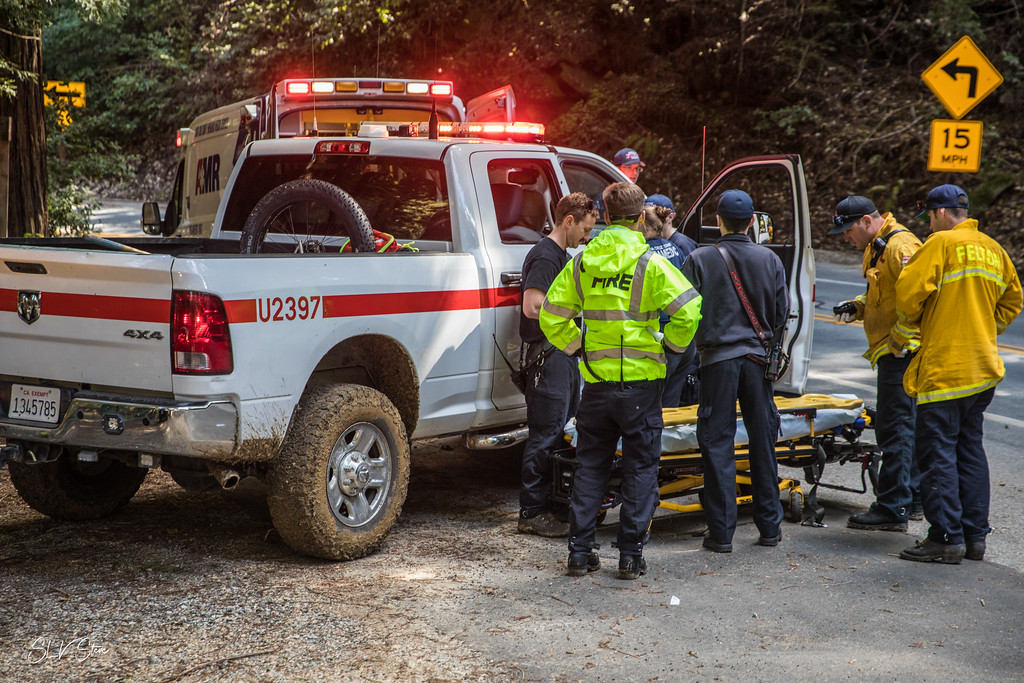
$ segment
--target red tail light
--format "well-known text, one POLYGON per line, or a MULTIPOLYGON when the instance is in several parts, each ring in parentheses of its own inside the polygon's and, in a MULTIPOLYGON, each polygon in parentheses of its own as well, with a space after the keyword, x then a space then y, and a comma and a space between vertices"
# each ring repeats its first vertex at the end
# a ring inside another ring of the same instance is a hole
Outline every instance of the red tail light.
POLYGON ((227 314, 223 303, 218 297, 198 292, 184 291, 175 291, 172 304, 172 363, 174 374, 205 375, 228 374, 234 370, 227 314))

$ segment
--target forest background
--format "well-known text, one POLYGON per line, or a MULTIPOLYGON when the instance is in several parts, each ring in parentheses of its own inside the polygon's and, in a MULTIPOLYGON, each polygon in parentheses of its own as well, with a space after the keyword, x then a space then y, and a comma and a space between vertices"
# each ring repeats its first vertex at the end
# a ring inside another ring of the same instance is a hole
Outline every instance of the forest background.
MULTIPOLYGON (((648 166, 638 182, 648 194, 662 192, 685 211, 710 175, 735 158, 756 154, 799 153, 807 171, 815 246, 847 249, 827 233, 835 201, 849 194, 866 194, 923 238, 928 232, 926 222, 913 220, 917 203, 932 186, 951 181, 969 190, 973 216, 1024 266, 1022 163, 1024 156, 1024 22, 1019 1, 703 0, 493 0, 0 0, 0 45, 12 46, 13 36, 41 36, 42 80, 85 81, 88 105, 70 110, 72 125, 60 125, 60 107, 45 109, 49 220, 53 226, 87 226, 98 195, 166 200, 175 163, 174 133, 205 110, 266 91, 275 81, 294 76, 378 76, 452 80, 463 100, 507 83, 514 85, 521 119, 546 123, 548 141, 589 150, 609 158, 620 147, 635 147, 648 166), (1002 85, 964 118, 984 121, 981 171, 975 174, 934 173, 926 170, 930 121, 951 118, 919 76, 963 35, 970 35, 1004 78, 1002 85)), ((15 46, 0 54, 0 112, 33 75, 13 62, 15 46)))

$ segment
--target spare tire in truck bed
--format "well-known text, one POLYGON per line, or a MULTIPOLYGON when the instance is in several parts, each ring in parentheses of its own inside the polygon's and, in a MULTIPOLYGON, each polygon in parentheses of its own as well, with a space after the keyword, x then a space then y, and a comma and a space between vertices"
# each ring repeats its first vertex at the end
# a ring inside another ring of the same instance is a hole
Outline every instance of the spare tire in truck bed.
POLYGON ((266 252, 291 253, 338 253, 350 239, 355 252, 376 252, 374 238, 369 220, 359 204, 344 190, 326 181, 313 179, 300 179, 287 182, 273 189, 259 201, 245 222, 241 236, 240 253, 249 254, 266 252))

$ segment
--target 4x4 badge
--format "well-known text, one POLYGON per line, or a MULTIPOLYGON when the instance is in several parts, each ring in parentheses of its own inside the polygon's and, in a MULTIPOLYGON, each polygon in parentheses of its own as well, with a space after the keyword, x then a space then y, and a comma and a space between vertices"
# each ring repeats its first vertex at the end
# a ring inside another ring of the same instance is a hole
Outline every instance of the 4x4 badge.
POLYGON ((41 291, 20 290, 18 293, 18 301, 17 308, 19 317, 26 323, 31 324, 35 322, 40 318, 41 312, 41 291))

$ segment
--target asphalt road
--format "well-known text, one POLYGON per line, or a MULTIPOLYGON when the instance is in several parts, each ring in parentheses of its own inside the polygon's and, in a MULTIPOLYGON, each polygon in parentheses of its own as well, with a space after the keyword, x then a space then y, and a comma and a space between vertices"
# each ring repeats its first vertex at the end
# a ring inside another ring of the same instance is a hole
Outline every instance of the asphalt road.
MULTIPOLYGON (((116 199, 101 199, 101 208, 93 213, 93 223, 94 229, 100 236, 107 237, 127 236, 136 237, 145 236, 141 228, 141 203, 136 201, 116 199)), ((165 207, 161 206, 161 211, 165 207)))

